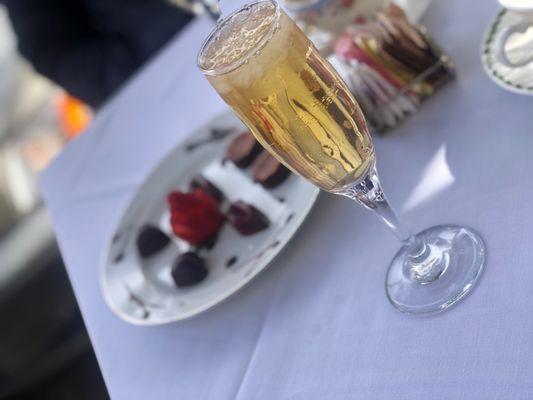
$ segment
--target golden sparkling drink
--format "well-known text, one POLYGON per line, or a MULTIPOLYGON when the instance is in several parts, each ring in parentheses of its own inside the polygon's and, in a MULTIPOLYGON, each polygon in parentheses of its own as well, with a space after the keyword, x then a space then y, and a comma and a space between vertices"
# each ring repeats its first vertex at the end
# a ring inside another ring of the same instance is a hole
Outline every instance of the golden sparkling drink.
POLYGON ((374 162, 374 151, 364 118, 358 105, 344 83, 328 62, 324 60, 300 29, 276 4, 270 1, 262 1, 249 6, 230 16, 217 26, 204 45, 198 59, 199 65, 209 81, 225 101, 248 127, 260 143, 284 164, 292 170, 326 191, 337 192, 362 178, 374 162))

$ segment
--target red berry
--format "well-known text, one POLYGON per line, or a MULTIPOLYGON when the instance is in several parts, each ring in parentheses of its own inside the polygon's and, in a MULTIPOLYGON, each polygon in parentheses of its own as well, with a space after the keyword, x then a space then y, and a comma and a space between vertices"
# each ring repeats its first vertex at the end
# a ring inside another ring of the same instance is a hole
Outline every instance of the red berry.
POLYGON ((194 245, 202 245, 216 234, 222 225, 223 218, 218 206, 218 202, 201 189, 195 189, 192 193, 173 192, 168 195, 169 208, 171 213, 170 222, 174 234, 184 240, 194 245))

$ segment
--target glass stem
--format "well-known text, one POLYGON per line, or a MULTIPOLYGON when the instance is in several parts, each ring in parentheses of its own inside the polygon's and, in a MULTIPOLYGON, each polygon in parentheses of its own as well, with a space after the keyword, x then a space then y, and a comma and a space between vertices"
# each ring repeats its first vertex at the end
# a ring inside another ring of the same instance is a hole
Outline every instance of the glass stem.
POLYGON ((375 166, 373 166, 364 178, 356 184, 338 193, 339 194, 356 201, 368 209, 375 212, 384 223, 390 228, 392 232, 402 243, 406 248, 408 256, 406 259, 405 272, 413 278, 421 283, 427 283, 432 281, 439 277, 444 271, 445 267, 439 262, 442 258, 443 254, 436 248, 424 242, 409 229, 406 225, 401 222, 385 197, 375 166))

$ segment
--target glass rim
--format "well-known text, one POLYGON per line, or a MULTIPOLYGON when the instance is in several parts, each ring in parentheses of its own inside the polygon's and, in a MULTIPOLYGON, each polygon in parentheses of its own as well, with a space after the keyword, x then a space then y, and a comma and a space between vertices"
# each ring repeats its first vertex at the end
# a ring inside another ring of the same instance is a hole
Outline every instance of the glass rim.
POLYGON ((254 53, 265 46, 265 45, 270 39, 275 29, 276 24, 279 20, 281 12, 281 8, 276 0, 258 0, 246 4, 219 20, 213 29, 204 41, 197 56, 197 65, 203 74, 212 76, 226 74, 236 69, 247 61, 250 57, 254 53), (228 22, 239 13, 249 7, 254 6, 261 3, 265 3, 273 5, 275 8, 275 17, 268 31, 259 41, 256 45, 251 48, 241 57, 228 64, 219 67, 209 68, 205 68, 201 65, 200 58, 213 38, 214 35, 228 22))

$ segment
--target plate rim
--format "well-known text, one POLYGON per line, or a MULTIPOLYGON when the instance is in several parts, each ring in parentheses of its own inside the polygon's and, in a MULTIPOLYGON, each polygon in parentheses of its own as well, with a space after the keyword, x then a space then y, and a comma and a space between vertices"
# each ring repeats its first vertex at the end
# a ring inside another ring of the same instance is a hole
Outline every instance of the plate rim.
MULTIPOLYGON (((280 246, 279 250, 266 256, 264 266, 250 274, 240 281, 238 285, 232 287, 228 290, 222 292, 211 300, 200 307, 184 313, 180 316, 169 317, 158 320, 147 320, 133 317, 123 312, 112 300, 106 287, 106 272, 113 239, 118 228, 129 208, 146 182, 151 179, 165 162, 179 148, 185 145, 187 141, 194 133, 207 128, 216 121, 221 119, 231 114, 238 119, 236 115, 230 110, 227 109, 216 114, 207 121, 190 130, 188 134, 165 154, 145 175, 141 182, 131 194, 120 205, 109 231, 106 235, 105 243, 101 251, 99 262, 99 281, 100 291, 108 308, 120 319, 137 326, 157 326, 169 324, 193 318, 214 308, 235 295, 270 266, 277 257, 283 252, 290 241, 305 222, 309 214, 316 204, 321 190, 312 184, 312 195, 301 215, 301 220, 290 228, 288 240, 280 246)), ((302 178, 293 172, 296 177, 302 178)))

